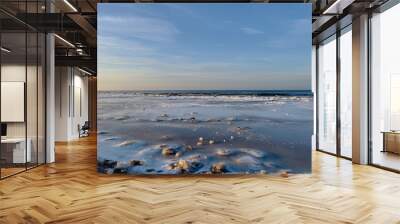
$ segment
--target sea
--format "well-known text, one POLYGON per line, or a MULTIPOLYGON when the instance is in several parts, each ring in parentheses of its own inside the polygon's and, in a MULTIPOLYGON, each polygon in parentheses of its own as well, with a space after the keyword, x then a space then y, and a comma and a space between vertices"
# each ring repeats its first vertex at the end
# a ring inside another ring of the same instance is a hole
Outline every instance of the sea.
POLYGON ((97 149, 98 171, 102 173, 140 174, 251 174, 307 173, 311 171, 311 138, 313 127, 313 93, 307 90, 159 90, 155 91, 98 91, 98 145, 97 149))

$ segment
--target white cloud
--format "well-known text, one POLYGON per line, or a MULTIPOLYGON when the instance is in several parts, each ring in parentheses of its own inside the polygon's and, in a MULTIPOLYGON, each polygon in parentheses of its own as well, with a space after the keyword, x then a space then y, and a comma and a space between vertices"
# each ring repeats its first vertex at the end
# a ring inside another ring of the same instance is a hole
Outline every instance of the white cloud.
POLYGON ((153 41, 162 42, 168 42, 174 40, 176 35, 178 35, 180 32, 176 26, 170 22, 162 19, 152 17, 138 16, 128 15, 130 16, 103 16, 99 18, 99 32, 103 34, 106 33, 112 33, 113 35, 117 35, 136 38, 153 41))
POLYGON ((100 52, 102 50, 107 50, 107 52, 103 52, 108 54, 112 53, 110 51, 116 52, 123 51, 128 51, 133 53, 137 53, 146 54, 153 53, 155 52, 155 48, 145 44, 139 41, 130 40, 126 40, 118 37, 116 36, 105 36, 99 35, 98 42, 100 52))
POLYGON ((243 27, 241 28, 240 28, 242 32, 244 32, 246 34, 250 35, 263 34, 264 32, 260 30, 254 28, 248 27, 243 27))

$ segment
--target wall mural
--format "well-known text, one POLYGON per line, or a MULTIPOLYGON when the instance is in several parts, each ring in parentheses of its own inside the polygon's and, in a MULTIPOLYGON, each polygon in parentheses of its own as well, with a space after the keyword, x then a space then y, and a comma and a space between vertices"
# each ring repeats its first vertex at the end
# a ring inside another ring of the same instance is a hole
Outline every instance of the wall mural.
POLYGON ((311 171, 311 138, 313 126, 313 100, 311 90, 311 4, 105 4, 99 4, 98 13, 98 128, 98 171, 102 173, 141 174, 269 174, 306 173, 311 171))

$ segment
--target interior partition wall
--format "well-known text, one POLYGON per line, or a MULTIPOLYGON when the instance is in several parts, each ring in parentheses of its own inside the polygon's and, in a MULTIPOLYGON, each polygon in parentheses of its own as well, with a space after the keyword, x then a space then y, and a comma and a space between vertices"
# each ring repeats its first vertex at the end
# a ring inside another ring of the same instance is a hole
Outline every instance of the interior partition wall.
POLYGON ((370 139, 372 144, 370 146, 370 162, 375 165, 395 170, 400 171, 400 62, 399 64, 400 40, 399 24, 400 18, 400 3, 390 8, 372 15, 370 20, 371 24, 371 63, 370 86, 370 139))
MULTIPOLYGON (((35 29, 21 21, 15 18, 10 14, 0 11, 0 44, 1 48, 0 65, 0 79, 1 83, 0 88, 1 92, 0 103, 1 138, 0 151, 0 178, 2 179, 24 171, 44 163, 46 155, 45 150, 45 116, 45 92, 46 86, 45 79, 46 41, 45 34, 35 29), (13 23, 11 30, 10 21, 13 23)), ((17 3, 21 12, 38 13, 44 9, 41 6, 44 1, 21 1, 17 3)), ((4 6, 1 2, 0 6, 4 6)))
POLYGON ((352 157, 352 28, 351 24, 336 31, 336 33, 322 41, 318 44, 316 58, 317 76, 316 80, 317 84, 317 95, 316 99, 317 115, 316 121, 317 131, 317 150, 349 159, 352 157))

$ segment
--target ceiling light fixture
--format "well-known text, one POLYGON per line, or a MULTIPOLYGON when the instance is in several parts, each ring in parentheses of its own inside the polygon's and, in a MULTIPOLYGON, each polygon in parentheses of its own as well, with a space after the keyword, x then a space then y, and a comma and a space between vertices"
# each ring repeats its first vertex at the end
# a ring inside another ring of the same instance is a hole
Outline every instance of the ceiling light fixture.
POLYGON ((83 49, 79 48, 77 48, 76 51, 78 55, 83 55, 84 51, 83 53, 83 49))
POLYGON ((62 37, 56 34, 53 35, 68 45, 73 48, 75 48, 75 45, 68 41, 62 37))
POLYGON ((333 9, 337 9, 337 6, 340 0, 336 0, 333 4, 328 7, 322 14, 330 14, 333 9))
POLYGON ((10 53, 12 51, 4 47, 1 47, 1 49, 0 47, 1 51, 3 51, 7 53, 10 53))
POLYGON ((78 71, 79 70, 84 73, 90 76, 94 75, 93 74, 85 70, 78 67, 78 71))
POLYGON ((328 15, 330 14, 335 15, 342 14, 344 9, 346 8, 354 2, 356 0, 337 0, 327 8, 322 14, 324 15, 328 15))
POLYGON ((74 12, 78 12, 78 11, 68 0, 64 0, 64 3, 68 5, 74 12))

